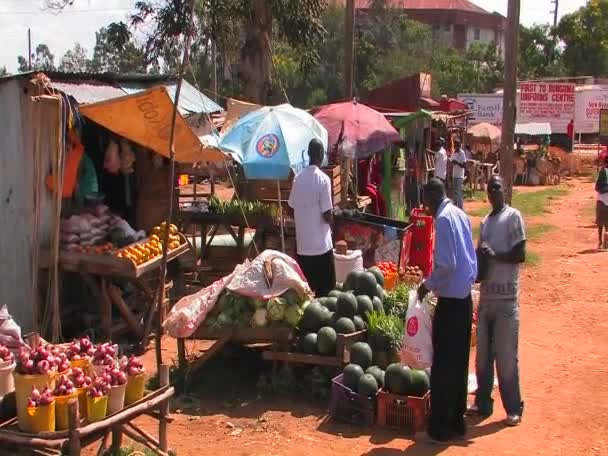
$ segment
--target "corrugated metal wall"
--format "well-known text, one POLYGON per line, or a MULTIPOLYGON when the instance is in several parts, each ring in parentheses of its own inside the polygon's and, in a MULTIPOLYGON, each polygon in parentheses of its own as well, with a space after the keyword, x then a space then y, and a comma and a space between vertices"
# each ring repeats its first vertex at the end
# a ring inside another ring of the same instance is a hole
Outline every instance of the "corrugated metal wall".
POLYGON ((33 284, 32 254, 36 241, 35 230, 36 210, 40 211, 38 237, 41 247, 47 245, 52 224, 51 209, 51 195, 44 186, 46 175, 50 169, 51 160, 57 148, 57 136, 61 123, 57 100, 32 101, 33 90, 26 78, 16 78, 0 83, 0 304, 6 304, 12 316, 25 332, 34 329, 34 306, 37 298, 33 284), (38 144, 42 171, 35 183, 34 144, 38 144), (35 188, 40 188, 40 199, 35 203, 35 188))

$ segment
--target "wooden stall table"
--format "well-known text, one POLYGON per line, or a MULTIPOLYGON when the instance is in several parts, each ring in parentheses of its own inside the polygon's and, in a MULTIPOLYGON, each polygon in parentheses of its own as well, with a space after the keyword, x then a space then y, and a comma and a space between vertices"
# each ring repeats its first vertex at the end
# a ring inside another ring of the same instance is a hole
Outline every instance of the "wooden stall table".
POLYGON ((486 163, 475 160, 468 160, 469 169, 471 186, 473 191, 484 190, 492 175, 492 171, 495 165, 491 163, 486 163))
POLYGON ((72 399, 69 404, 69 427, 66 431, 46 432, 36 434, 19 431, 16 417, 0 422, 0 446, 11 454, 18 454, 25 449, 37 454, 80 456, 83 448, 101 440, 100 448, 96 454, 104 454, 110 445, 113 454, 117 454, 121 447, 123 434, 149 448, 157 454, 163 456, 169 456, 168 441, 168 425, 171 420, 169 413, 169 401, 176 391, 169 384, 169 365, 161 365, 159 370, 160 374, 160 388, 146 393, 143 398, 98 422, 90 423, 80 417, 78 409, 78 399, 72 399), (144 414, 159 421, 158 439, 132 422, 144 414), (108 444, 111 435, 111 445, 108 444))
MULTIPOLYGON (((135 334, 143 348, 147 345, 148 339, 152 329, 153 318, 156 311, 166 312, 168 303, 167 293, 172 284, 165 284, 163 305, 161 309, 157 309, 158 299, 158 280, 162 257, 158 256, 140 265, 136 265, 128 259, 102 254, 93 254, 65 251, 60 251, 58 261, 60 269, 65 272, 77 273, 96 300, 101 319, 100 324, 103 336, 107 341, 127 332, 135 334), (126 281, 134 285, 137 290, 141 292, 144 297, 144 311, 136 315, 123 298, 120 288, 114 283, 118 280, 126 281), (113 324, 112 311, 113 304, 119 312, 123 321, 115 325, 113 324)), ((170 262, 189 251, 190 247, 188 243, 183 243, 178 248, 168 251, 167 262, 170 262)), ((48 268, 50 257, 48 252, 42 252, 40 264, 48 268)))

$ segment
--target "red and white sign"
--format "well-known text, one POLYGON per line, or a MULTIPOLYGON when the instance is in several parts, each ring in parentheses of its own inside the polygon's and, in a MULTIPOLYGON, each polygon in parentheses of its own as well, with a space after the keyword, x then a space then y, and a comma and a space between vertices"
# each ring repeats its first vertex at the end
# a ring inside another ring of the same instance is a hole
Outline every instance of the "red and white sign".
POLYGON ((608 109, 608 86, 589 86, 578 90, 576 96, 575 125, 575 133, 596 133, 599 131, 600 109, 608 109))
POLYGON ((576 101, 575 87, 575 83, 541 82, 521 82, 519 89, 518 123, 528 123, 532 122, 541 123, 550 123, 551 127, 553 133, 566 133, 568 123, 574 118, 576 101))

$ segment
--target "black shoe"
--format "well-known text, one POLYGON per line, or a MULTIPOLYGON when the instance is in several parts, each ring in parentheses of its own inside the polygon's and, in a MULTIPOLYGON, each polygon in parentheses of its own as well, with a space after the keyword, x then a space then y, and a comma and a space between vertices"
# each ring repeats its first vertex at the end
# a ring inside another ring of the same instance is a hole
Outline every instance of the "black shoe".
POLYGON ((462 421, 457 423, 453 425, 452 429, 454 433, 457 437, 462 438, 466 436, 467 432, 467 426, 463 419, 462 421))
POLYGON ((492 410, 483 409, 478 406, 477 404, 474 404, 467 408, 465 415, 468 416, 477 416, 486 418, 492 415, 492 410))

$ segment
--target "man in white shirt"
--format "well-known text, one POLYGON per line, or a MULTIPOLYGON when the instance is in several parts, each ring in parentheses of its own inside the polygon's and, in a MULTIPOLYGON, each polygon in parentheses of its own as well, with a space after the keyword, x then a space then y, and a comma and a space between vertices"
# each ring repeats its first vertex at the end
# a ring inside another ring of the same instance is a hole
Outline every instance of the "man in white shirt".
POLYGON ((439 179, 446 185, 447 167, 448 157, 445 148, 445 139, 440 137, 439 142, 439 148, 435 154, 435 170, 434 175, 439 179))
POLYGON ((453 195, 454 203, 458 208, 463 209, 464 205, 463 189, 467 157, 465 153, 462 149, 460 140, 455 140, 455 150, 451 158, 452 166, 452 173, 453 195))
POLYGON ((317 297, 326 296, 335 286, 335 269, 331 228, 333 206, 331 192, 331 182, 328 176, 320 169, 324 156, 324 146, 318 139, 313 139, 309 144, 308 152, 310 165, 295 176, 288 203, 294 212, 296 232, 297 260, 311 288, 315 293, 317 297))

